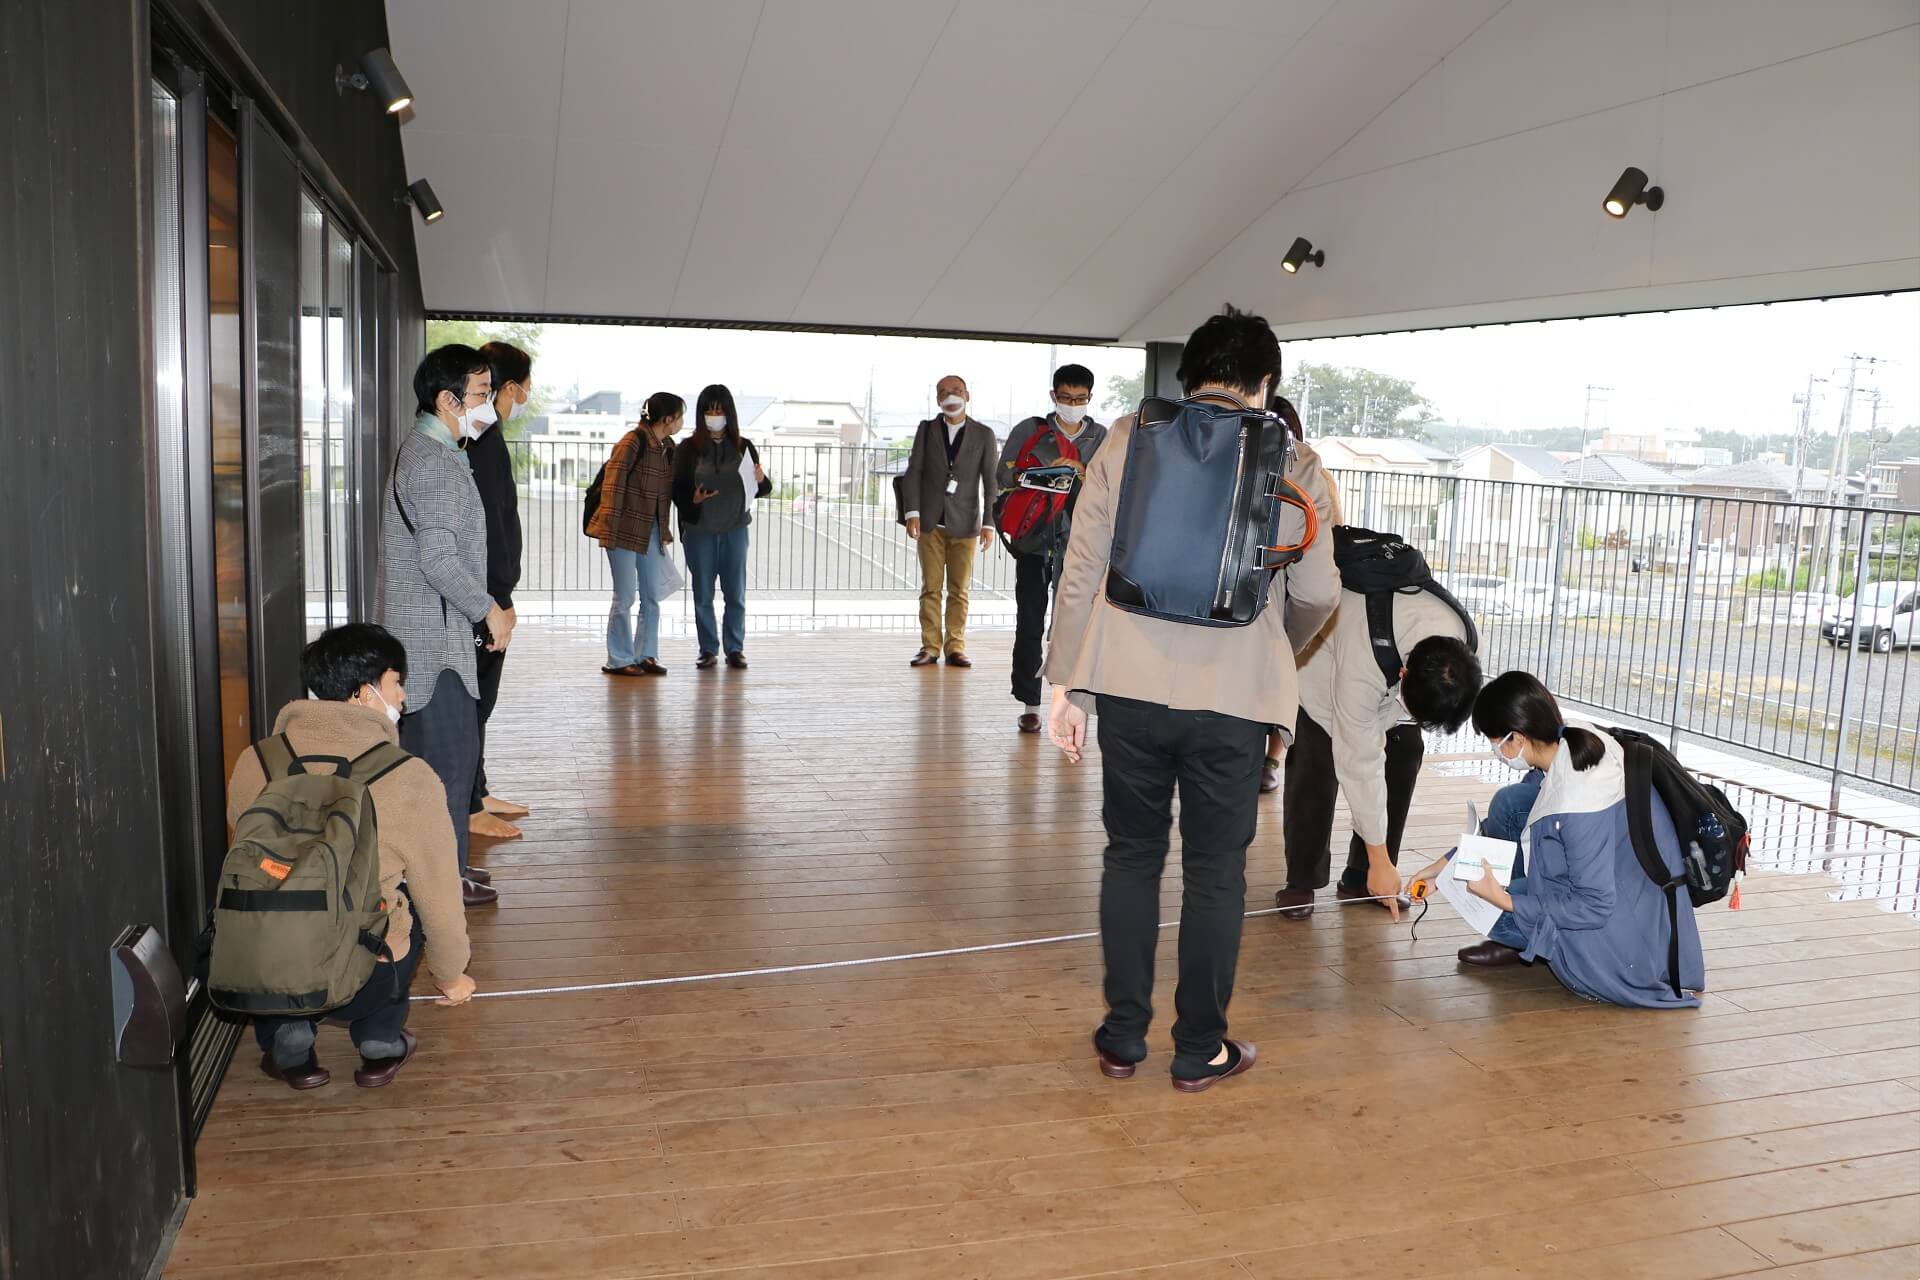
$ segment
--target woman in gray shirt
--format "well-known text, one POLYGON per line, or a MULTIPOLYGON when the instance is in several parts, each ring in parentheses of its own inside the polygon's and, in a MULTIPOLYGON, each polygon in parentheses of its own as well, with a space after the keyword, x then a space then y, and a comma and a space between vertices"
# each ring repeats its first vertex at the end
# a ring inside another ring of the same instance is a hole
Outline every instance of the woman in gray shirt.
POLYGON ((679 513, 682 544, 693 594, 700 651, 696 666, 703 670, 715 668, 722 651, 730 668, 745 669, 745 592, 750 514, 742 465, 743 458, 751 464, 757 498, 772 491, 753 444, 742 437, 733 395, 725 385, 713 384, 702 390, 695 402, 700 419, 674 460, 673 498, 679 513), (725 598, 724 625, 716 625, 714 598, 716 580, 725 598))

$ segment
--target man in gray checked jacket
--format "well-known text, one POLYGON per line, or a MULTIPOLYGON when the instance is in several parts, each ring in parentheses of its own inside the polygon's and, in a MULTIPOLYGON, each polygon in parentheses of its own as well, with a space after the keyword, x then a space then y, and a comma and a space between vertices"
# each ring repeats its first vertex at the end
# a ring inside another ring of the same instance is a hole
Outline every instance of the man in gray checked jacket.
POLYGON ((431 764, 445 787, 467 907, 497 900, 487 871, 469 866, 468 812, 480 749, 476 662, 477 648, 506 649, 514 623, 489 594, 486 575, 487 536, 484 509, 461 446, 494 422, 489 364, 475 348, 451 343, 429 353, 413 376, 419 416, 400 447, 382 509, 382 562, 376 611, 380 621, 405 646, 411 687, 400 723, 401 746, 431 764))

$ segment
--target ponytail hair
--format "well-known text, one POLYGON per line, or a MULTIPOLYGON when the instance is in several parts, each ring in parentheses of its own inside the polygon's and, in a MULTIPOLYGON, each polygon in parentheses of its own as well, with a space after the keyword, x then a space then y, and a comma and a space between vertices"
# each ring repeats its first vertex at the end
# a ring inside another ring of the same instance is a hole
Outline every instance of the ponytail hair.
POLYGON ((1486 684, 1475 701, 1472 717, 1475 729, 1489 739, 1500 740, 1514 732, 1538 742, 1563 742, 1576 771, 1586 771, 1602 761, 1605 748, 1596 733, 1567 725, 1553 695, 1535 676, 1523 671, 1508 671, 1486 684))
POLYGON ((644 403, 641 412, 640 420, 643 425, 650 427, 685 412, 685 401, 673 392, 660 391, 649 396, 644 403))

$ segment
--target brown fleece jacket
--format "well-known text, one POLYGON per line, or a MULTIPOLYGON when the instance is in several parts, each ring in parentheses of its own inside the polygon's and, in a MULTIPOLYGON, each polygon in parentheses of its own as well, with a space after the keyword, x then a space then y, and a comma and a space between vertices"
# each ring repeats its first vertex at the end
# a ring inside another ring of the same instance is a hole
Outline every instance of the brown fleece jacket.
MULTIPOLYGON (((431 766, 416 756, 386 775, 370 788, 377 813, 382 892, 390 906, 387 939, 397 961, 409 951, 413 909, 418 909, 428 941, 427 966, 438 983, 450 983, 466 971, 470 955, 454 837, 442 782, 431 766), (404 878, 408 892, 398 888, 404 878)), ((353 703, 298 699, 281 710, 273 732, 287 736, 298 754, 354 757, 383 741, 398 744, 398 732, 382 713, 353 703)), ((228 790, 228 821, 232 825, 263 791, 265 779, 258 755, 249 748, 237 761, 228 790)))

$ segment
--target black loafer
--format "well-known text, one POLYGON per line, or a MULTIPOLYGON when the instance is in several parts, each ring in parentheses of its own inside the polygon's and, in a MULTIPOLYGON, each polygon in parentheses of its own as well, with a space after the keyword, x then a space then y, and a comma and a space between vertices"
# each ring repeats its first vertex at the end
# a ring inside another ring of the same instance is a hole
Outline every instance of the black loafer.
POLYGON ((318 1064, 316 1056, 310 1052, 304 1064, 284 1071, 276 1066, 270 1053, 263 1054, 261 1064, 263 1072, 271 1078, 280 1081, 296 1091, 306 1091, 324 1086, 330 1082, 330 1073, 318 1064))
POLYGON ((703 653, 698 656, 695 665, 697 670, 711 670, 716 668, 718 663, 717 654, 703 653))
POLYGON ((1229 1051, 1229 1061, 1210 1074, 1194 1078, 1172 1076, 1171 1081, 1174 1089, 1188 1093, 1201 1092, 1224 1080, 1246 1072, 1252 1068, 1257 1058, 1257 1049, 1251 1042, 1230 1039, 1222 1041, 1229 1051))

